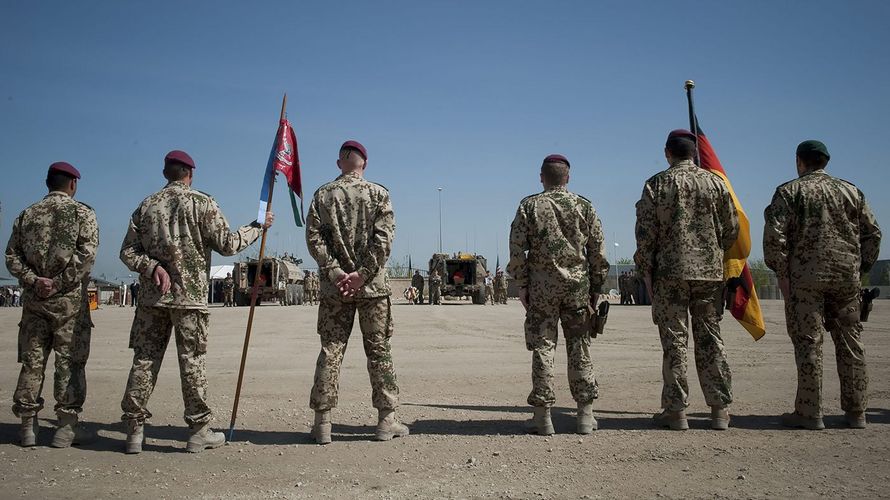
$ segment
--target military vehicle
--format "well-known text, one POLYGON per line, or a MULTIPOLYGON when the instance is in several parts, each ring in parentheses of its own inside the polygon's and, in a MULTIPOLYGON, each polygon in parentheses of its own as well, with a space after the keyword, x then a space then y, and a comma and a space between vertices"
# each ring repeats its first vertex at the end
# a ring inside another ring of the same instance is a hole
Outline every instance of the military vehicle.
POLYGON ((437 270, 442 278, 442 296, 461 297, 469 297, 473 304, 485 304, 486 298, 485 294, 484 279, 487 269, 487 261, 482 255, 458 253, 454 256, 436 253, 431 257, 429 264, 429 271, 437 270))
MULTIPOLYGON (((305 275, 299 266, 303 261, 299 259, 265 258, 263 263, 257 305, 264 301, 277 301, 279 296, 278 281, 283 280, 288 284, 302 284, 305 275)), ((259 265, 257 259, 249 259, 244 262, 238 262, 234 263, 233 277, 235 285, 234 299, 237 305, 242 306, 249 305, 252 291, 252 287, 256 278, 259 265)))

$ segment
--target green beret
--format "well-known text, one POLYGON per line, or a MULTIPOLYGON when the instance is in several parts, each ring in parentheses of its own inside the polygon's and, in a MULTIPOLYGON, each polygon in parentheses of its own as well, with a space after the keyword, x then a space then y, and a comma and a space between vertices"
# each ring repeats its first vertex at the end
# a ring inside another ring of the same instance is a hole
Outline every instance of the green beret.
POLYGON ((816 140, 807 140, 800 143, 797 147, 796 153, 798 156, 802 154, 813 153, 818 153, 823 155, 830 160, 830 155, 825 144, 820 141, 816 140))

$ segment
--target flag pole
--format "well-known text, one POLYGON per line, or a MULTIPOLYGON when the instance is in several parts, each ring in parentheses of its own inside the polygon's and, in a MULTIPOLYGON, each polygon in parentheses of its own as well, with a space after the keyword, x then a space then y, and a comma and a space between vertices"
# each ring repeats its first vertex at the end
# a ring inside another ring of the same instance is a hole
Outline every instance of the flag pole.
MULTIPOLYGON (((259 285, 262 278, 262 272, 268 228, 264 227, 262 233, 261 242, 258 259, 258 266, 251 293, 251 302, 243 347, 230 424, 228 440, 232 442, 237 415, 250 337, 252 329, 252 325, 258 296, 259 285)), ((269 186, 267 207, 267 211, 271 211, 276 173, 273 171, 269 186)), ((284 120, 286 112, 287 96, 285 92, 283 97, 280 115, 280 120, 284 120)))
POLYGON ((701 161, 699 149, 699 136, 698 131, 697 118, 695 112, 692 91, 695 86, 694 80, 687 80, 684 85, 687 95, 690 130, 694 135, 696 148, 696 162, 699 167, 701 167, 701 161))

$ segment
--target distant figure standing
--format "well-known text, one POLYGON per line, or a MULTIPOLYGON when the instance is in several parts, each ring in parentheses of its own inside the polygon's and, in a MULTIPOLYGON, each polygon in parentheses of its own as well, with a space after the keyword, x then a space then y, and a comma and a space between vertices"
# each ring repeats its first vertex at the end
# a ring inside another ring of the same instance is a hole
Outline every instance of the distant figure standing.
POLYGON ((506 305, 507 303, 507 288, 508 286, 506 276, 502 269, 498 267, 495 274, 494 283, 495 302, 506 305))
POLYGON ((437 269, 434 269, 429 275, 429 301, 430 305, 441 305, 441 301, 442 279, 437 269))
POLYGON ((419 270, 415 270, 412 279, 411 284, 417 291, 417 296, 414 302, 416 304, 424 304, 424 289, 425 281, 421 274, 419 270))
POLYGON ((495 305, 494 284, 494 280, 490 272, 486 272, 484 279, 484 286, 485 298, 489 305, 495 305))
POLYGON ((39 427, 37 415, 43 408, 44 400, 41 396, 47 359, 51 350, 55 353, 54 392, 58 425, 52 443, 53 447, 66 447, 91 441, 95 436, 79 426, 78 421, 87 393, 85 367, 90 351, 91 322, 86 288, 95 259, 98 245, 98 226, 93 208, 74 200, 81 174, 69 163, 57 162, 49 167, 45 183, 50 192, 40 201, 27 208, 15 219, 5 255, 8 271, 18 279, 25 294, 19 333, 18 359, 21 369, 13 397, 13 413, 21 418, 20 441, 22 446, 35 446, 39 427))
POLYGON ((235 286, 233 278, 231 272, 228 272, 225 279, 223 283, 224 297, 224 307, 234 307, 234 290, 235 286))
POLYGON ((862 192, 851 183, 831 176, 825 170, 830 158, 827 148, 821 141, 809 140, 799 144, 796 151, 797 178, 778 187, 765 213, 763 247, 766 264, 776 272, 785 303, 787 330, 793 344, 798 376, 797 393, 793 412, 782 415, 782 425, 815 430, 824 429, 822 409, 823 340, 826 329, 834 342, 844 421, 850 428, 865 428, 869 385, 860 317, 860 277, 872 268, 880 252, 881 230, 862 192))

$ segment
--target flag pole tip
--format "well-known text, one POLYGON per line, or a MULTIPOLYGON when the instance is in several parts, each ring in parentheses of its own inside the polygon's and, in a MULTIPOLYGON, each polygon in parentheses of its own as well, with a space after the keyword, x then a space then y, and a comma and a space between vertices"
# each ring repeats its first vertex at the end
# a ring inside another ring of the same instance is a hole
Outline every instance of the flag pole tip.
POLYGON ((695 82, 692 80, 686 80, 684 86, 687 90, 691 89, 695 87, 695 82))

